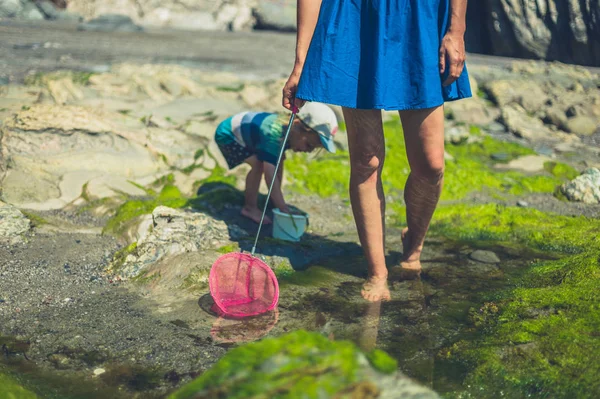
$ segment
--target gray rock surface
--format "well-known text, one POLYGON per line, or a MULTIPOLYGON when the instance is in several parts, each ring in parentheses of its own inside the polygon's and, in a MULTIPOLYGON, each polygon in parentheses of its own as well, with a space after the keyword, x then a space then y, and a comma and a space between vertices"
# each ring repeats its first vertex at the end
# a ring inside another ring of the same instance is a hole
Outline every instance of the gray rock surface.
POLYGON ((23 6, 20 0, 0 0, 0 18, 9 18, 16 17, 23 10, 23 6))
POLYGON ((517 0, 493 0, 469 3, 467 26, 469 26, 468 39, 468 47, 476 51, 506 56, 557 60, 587 65, 600 65, 600 0, 559 0, 539 1, 517 0))
POLYGON ((266 0, 259 0, 253 11, 256 21, 255 29, 271 29, 283 31, 296 31, 296 1, 266 0))
POLYGON ((579 176, 570 182, 566 183, 561 186, 561 191, 569 200, 593 204, 600 203, 600 169, 596 168, 590 168, 586 170, 579 176))
POLYGON ((80 24, 77 29, 83 31, 119 32, 138 32, 143 30, 139 25, 134 24, 131 18, 127 16, 118 14, 105 14, 86 22, 80 24))
POLYGON ((6 204, 0 201, 0 239, 6 239, 13 240, 18 239, 20 235, 26 232, 30 229, 30 222, 24 214, 13 206, 9 204, 6 204))
POLYGON ((230 236, 237 238, 247 234, 235 226, 228 227, 224 222, 218 221, 203 213, 176 210, 165 206, 159 206, 152 212, 152 223, 146 235, 139 240, 135 250, 127 256, 122 265, 117 265, 119 275, 128 278, 135 277, 153 264, 166 257, 185 253, 217 248, 230 242, 230 236))

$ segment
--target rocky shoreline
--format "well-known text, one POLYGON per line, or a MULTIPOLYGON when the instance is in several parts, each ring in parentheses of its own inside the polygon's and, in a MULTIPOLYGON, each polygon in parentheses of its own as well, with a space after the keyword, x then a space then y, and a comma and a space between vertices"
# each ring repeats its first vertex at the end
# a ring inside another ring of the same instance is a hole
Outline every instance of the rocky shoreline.
MULTIPOLYGON (((393 281, 391 304, 376 310, 361 301, 358 294, 365 272, 347 198, 347 145, 342 131, 338 136, 338 155, 312 158, 289 156, 285 184, 292 203, 311 215, 310 230, 299 245, 276 241, 265 231, 259 252, 279 277, 283 289, 278 314, 246 324, 220 320, 210 310, 206 276, 213 261, 224 252, 248 248, 255 225, 239 216, 244 168, 228 173, 211 137, 219 120, 244 108, 280 112, 279 95, 284 79, 261 79, 170 64, 117 63, 99 72, 83 72, 66 68, 55 72, 30 74, 23 82, 0 85, 0 306, 0 346, 5 347, 0 372, 43 397, 75 397, 101 391, 100 397, 164 397, 210 368, 231 348, 264 337, 278 338, 302 328, 335 340, 352 339, 368 354, 377 345, 399 361, 397 379, 419 389, 424 384, 443 394, 467 391, 447 370, 436 381, 425 376, 439 364, 475 361, 459 357, 462 347, 484 365, 489 354, 479 354, 466 338, 474 334, 484 340, 503 314, 513 327, 522 316, 541 323, 561 305, 524 291, 530 308, 514 310, 508 288, 526 289, 522 274, 539 270, 528 282, 558 289, 572 312, 569 279, 586 276, 586 284, 598 284, 587 268, 599 249, 593 237, 600 211, 600 146, 600 76, 588 69, 555 63, 517 62, 508 66, 470 65, 475 98, 446 105, 447 180, 444 195, 426 249, 422 281, 393 281), (539 262, 557 262, 535 269, 529 269, 539 262), (326 184, 314 177, 327 172, 326 184), (488 290, 503 301, 483 296, 488 290), (562 275, 542 275, 547 269, 562 275), (562 270, 569 264, 574 274, 562 270)), ((398 261, 403 214, 402 187, 408 171, 397 114, 385 112, 387 144, 390 152, 385 176, 389 208, 388 252, 390 267, 398 261)), ((541 339, 518 331, 522 357, 541 339)), ((385 391, 384 376, 370 377, 376 389, 385 391)), ((486 379, 473 371, 469 378, 478 386, 486 379)), ((303 338, 294 345, 317 345, 311 338, 303 338)), ((576 389, 561 379, 551 386, 576 389)), ((276 373, 275 360, 263 359, 276 373)), ((594 301, 594 286, 590 285, 588 298, 594 301)), ((578 321, 587 316, 579 312, 571 317, 578 321)), ((203 382, 195 384, 198 390, 209 389, 203 382)), ((581 385, 593 391, 592 381, 581 385)), ((502 343, 501 354, 512 344, 502 343)))

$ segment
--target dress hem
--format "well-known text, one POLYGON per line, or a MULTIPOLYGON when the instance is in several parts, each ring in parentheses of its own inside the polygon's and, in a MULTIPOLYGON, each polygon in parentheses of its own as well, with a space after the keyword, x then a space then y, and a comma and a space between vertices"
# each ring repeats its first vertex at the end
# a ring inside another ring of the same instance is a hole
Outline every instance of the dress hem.
POLYGON ((439 107, 445 103, 472 97, 473 96, 465 97, 459 97, 443 100, 440 102, 415 105, 406 105, 408 104, 390 106, 374 105, 374 106, 365 108, 356 106, 355 104, 351 105, 346 103, 329 99, 319 98, 312 96, 297 95, 297 98, 305 101, 314 102, 320 102, 326 104, 344 107, 347 108, 369 110, 375 109, 389 111, 418 110, 433 108, 439 107))

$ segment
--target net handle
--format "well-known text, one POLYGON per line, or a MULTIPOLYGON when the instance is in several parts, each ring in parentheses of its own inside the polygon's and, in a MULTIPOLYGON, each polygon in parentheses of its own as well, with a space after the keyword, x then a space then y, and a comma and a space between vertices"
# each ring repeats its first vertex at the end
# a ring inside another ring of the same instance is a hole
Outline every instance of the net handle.
POLYGON ((290 132, 297 112, 298 112, 298 108, 295 106, 291 115, 280 151, 274 173, 268 192, 258 229, 252 249, 251 255, 254 256, 261 229, 262 229, 263 223, 267 208, 270 198, 274 183, 277 178, 277 174, 280 164, 283 155, 285 150, 285 146, 290 132))

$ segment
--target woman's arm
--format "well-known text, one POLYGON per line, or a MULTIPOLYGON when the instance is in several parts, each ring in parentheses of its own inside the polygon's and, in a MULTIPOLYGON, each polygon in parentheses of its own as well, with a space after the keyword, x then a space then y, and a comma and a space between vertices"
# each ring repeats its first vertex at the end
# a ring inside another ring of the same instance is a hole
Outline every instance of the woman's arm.
POLYGON ((449 28, 444 37, 441 44, 439 53, 440 73, 445 73, 447 68, 449 73, 447 78, 443 83, 444 87, 456 81, 461 74, 464 67, 464 63, 466 58, 465 49, 464 37, 466 29, 466 18, 467 0, 450 0, 451 14, 449 28))
POLYGON ((297 86, 317 22, 321 4, 321 0, 297 0, 297 26, 296 49, 295 63, 291 74, 283 90, 283 95, 282 104, 287 110, 292 110, 293 106, 301 107, 304 103, 299 100, 294 102, 297 86))

